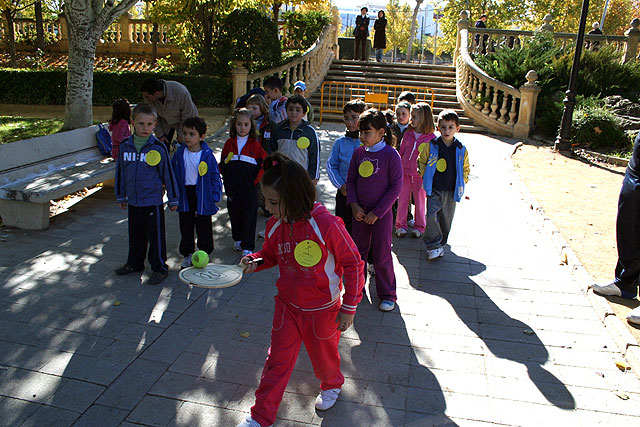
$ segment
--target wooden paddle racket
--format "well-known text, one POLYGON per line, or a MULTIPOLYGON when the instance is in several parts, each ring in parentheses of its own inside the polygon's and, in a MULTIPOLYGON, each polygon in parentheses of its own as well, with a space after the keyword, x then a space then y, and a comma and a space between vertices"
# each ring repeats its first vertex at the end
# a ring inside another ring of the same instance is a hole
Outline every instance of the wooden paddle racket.
MULTIPOLYGON (((203 268, 190 267, 184 269, 179 272, 179 277, 182 282, 192 286, 211 289, 224 288, 232 286, 238 283, 242 280, 245 266, 249 266, 241 263, 232 265, 220 264, 209 264, 203 268)), ((265 261, 261 258, 257 258, 252 261, 253 264, 261 265, 265 261)))

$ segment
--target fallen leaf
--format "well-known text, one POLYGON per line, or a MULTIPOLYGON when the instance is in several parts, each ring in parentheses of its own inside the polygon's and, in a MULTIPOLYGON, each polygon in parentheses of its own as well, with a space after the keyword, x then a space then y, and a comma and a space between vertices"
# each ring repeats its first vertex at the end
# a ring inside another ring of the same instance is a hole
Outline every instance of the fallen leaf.
POLYGON ((626 362, 620 361, 616 361, 615 364, 621 371, 625 372, 630 369, 630 366, 625 363, 626 362))
POLYGON ((121 305, 121 301, 115 301, 113 304, 113 306, 117 306, 121 305))
POLYGON ((625 400, 629 400, 629 396, 623 392, 617 392, 615 393, 620 399, 625 400))
POLYGON ((244 338, 248 338, 250 336, 250 332, 248 331, 241 331, 240 330, 239 335, 244 338))

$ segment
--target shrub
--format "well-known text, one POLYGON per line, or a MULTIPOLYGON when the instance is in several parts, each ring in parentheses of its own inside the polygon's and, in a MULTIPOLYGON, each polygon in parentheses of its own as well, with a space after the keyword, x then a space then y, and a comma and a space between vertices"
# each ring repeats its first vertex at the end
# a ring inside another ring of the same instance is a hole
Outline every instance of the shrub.
MULTIPOLYGON (((94 72, 93 105, 100 105, 109 106, 117 98, 124 97, 133 102, 142 101, 139 86, 144 79, 151 77, 162 79, 179 81, 187 87, 192 95, 195 104, 199 107, 217 107, 228 106, 231 101, 231 83, 219 77, 176 74, 130 72, 118 73, 94 72)), ((0 70, 0 84, 4 89, 0 93, 0 103, 11 104, 29 104, 64 105, 66 93, 66 71, 62 70, 43 71, 7 70, 0 70)))
POLYGON ((238 60, 243 61, 249 61, 263 64, 267 67, 278 65, 281 57, 281 48, 276 24, 259 10, 255 8, 236 9, 228 15, 222 23, 219 43, 224 47, 224 61, 238 60))
POLYGON ((618 120, 611 111, 601 106, 597 99, 585 99, 581 105, 574 111, 572 123, 572 135, 571 139, 572 143, 587 148, 597 149, 604 148, 626 148, 628 141, 628 137, 620 127, 618 120))
POLYGON ((291 11, 283 14, 285 33, 283 44, 288 48, 302 49, 305 50, 312 46, 320 35, 324 27, 331 22, 330 16, 325 12, 318 11, 302 12, 291 11))

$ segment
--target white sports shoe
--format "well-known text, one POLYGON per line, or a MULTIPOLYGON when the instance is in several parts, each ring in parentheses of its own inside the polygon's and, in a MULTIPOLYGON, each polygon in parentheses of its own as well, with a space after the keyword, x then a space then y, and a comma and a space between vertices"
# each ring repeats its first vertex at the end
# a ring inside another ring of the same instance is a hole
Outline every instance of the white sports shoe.
POLYGON ((637 325, 640 325, 640 306, 629 312, 626 318, 629 323, 637 325))
POLYGON ((436 249, 430 250, 428 250, 427 253, 428 260, 431 260, 444 256, 444 249, 441 247, 436 249))
POLYGON ((234 250, 236 251, 240 251, 242 250, 241 245, 241 241, 235 241, 234 244, 234 250))
POLYGON ((405 236, 406 236, 407 232, 405 229, 401 228, 400 228, 398 229, 397 229, 395 234, 396 234, 397 237, 401 238, 405 236))
POLYGON ((192 266, 192 254, 190 254, 186 256, 185 255, 184 259, 181 264, 181 269, 187 268, 192 266))
POLYGON ((419 230, 415 229, 414 228, 411 232, 412 237, 417 238, 419 238, 423 235, 422 234, 419 230))
POLYGON ((323 411, 329 409, 333 407, 338 397, 341 390, 340 388, 334 388, 336 389, 322 390, 316 399, 315 404, 316 409, 323 411))
POLYGON ((242 257, 248 256, 249 255, 253 253, 252 251, 248 250, 242 250, 242 257))
MULTIPOLYGON (((237 425, 237 427, 264 427, 256 421, 251 417, 250 416, 246 418, 245 421, 237 425)), ((272 425, 270 426, 265 426, 268 427, 272 427, 272 425)))
POLYGON ((380 303, 379 308, 380 310, 384 312, 388 312, 393 310, 395 306, 395 303, 392 301, 386 300, 384 300, 380 303))
POLYGON ((415 225, 415 221, 412 219, 407 221, 407 226, 411 228, 413 228, 415 225))
POLYGON ((605 284, 592 284, 591 287, 593 291, 599 294, 609 296, 616 296, 620 297, 622 293, 620 288, 612 282, 605 284))

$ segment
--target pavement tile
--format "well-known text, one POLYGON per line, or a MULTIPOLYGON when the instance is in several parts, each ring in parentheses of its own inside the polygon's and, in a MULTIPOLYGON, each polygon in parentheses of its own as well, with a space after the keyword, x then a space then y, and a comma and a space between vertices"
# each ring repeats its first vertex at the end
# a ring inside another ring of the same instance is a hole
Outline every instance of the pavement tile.
POLYGON ((75 420, 79 418, 80 414, 75 412, 60 408, 52 407, 53 406, 40 405, 21 425, 21 427, 40 427, 44 426, 51 427, 67 427, 73 424, 75 420))
POLYGON ((86 356, 65 352, 49 352, 48 362, 38 369, 41 372, 85 381, 102 385, 108 385, 127 367, 126 363, 119 362, 86 356))
POLYGON ((240 361, 234 358, 217 357, 202 376, 209 379, 214 379, 231 383, 256 387, 259 385, 264 363, 256 363, 240 361))
POLYGON ((174 419, 178 411, 184 402, 179 400, 169 399, 157 396, 145 396, 125 420, 129 422, 138 423, 148 426, 165 426, 174 419))
POLYGON ((150 395, 154 395, 161 396, 178 400, 204 404, 226 408, 229 402, 239 385, 216 380, 212 380, 205 378, 200 378, 171 372, 167 372, 156 382, 149 392, 150 395))
POLYGON ((172 325, 144 351, 143 356, 146 359, 154 360, 169 363, 173 363, 195 337, 200 333, 200 329, 182 325, 172 325))
POLYGON ((73 425, 73 427, 93 427, 97 426, 106 427, 116 427, 128 416, 128 411, 124 410, 97 405, 91 405, 73 425))
POLYGON ((184 402, 177 411, 175 418, 168 423, 166 427, 181 426, 234 426, 241 422, 246 418, 247 414, 239 411, 190 402, 184 402))
POLYGON ((81 413, 85 411, 105 389, 106 387, 77 380, 70 379, 66 381, 56 390, 54 395, 48 399, 45 403, 49 405, 62 408, 81 413))
POLYGON ((130 363, 138 357, 146 348, 144 344, 121 340, 114 340, 112 344, 101 352, 98 356, 100 358, 119 362, 130 363))
POLYGON ((106 406, 129 410, 133 409, 153 385, 166 371, 169 365, 165 363, 142 359, 137 359, 110 385, 98 399, 96 403, 106 406))
POLYGON ((311 424, 319 424, 324 427, 333 426, 337 427, 348 426, 364 425, 379 426, 398 426, 403 425, 406 411, 378 406, 367 405, 341 401, 339 398, 334 407, 325 412, 317 411, 311 424))
POLYGON ((36 403, 29 402, 24 400, 7 397, 0 397, 0 414, 3 414, 0 418, 0 426, 7 427, 14 426, 18 426, 22 424, 24 420, 34 413, 41 405, 36 403))
POLYGON ((403 410, 406 406, 406 401, 409 388, 404 386, 375 382, 371 381, 367 383, 366 391, 364 393, 363 403, 367 405, 378 406, 386 408, 398 409, 403 410))
POLYGON ((169 368, 169 372, 173 372, 202 378, 209 368, 217 362, 217 357, 204 355, 190 352, 183 352, 169 368))

